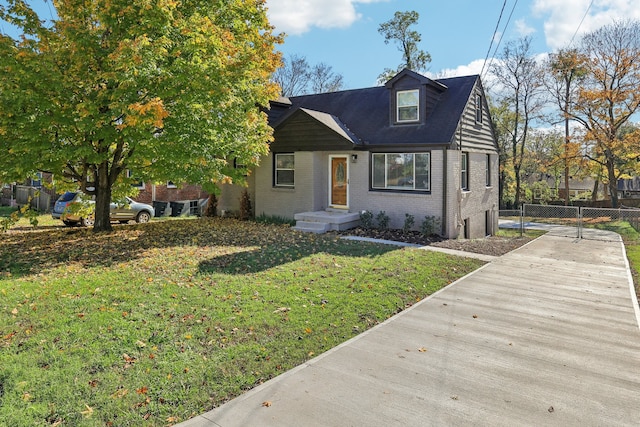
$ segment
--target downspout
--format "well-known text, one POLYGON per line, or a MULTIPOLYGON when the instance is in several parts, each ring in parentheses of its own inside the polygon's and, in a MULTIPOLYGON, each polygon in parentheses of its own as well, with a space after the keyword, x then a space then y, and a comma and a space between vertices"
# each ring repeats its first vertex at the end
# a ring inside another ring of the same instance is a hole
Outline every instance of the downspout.
POLYGON ((447 215, 448 205, 448 193, 447 189, 448 185, 448 148, 446 145, 443 150, 443 201, 442 222, 443 234, 449 239, 447 215))

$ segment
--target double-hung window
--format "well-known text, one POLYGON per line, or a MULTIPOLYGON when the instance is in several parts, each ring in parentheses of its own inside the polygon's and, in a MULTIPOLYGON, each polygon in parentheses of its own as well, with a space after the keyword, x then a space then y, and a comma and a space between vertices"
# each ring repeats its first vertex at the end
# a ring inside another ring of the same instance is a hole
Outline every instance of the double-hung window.
POLYGON ((487 153, 486 158, 486 167, 485 174, 486 186, 489 187, 492 185, 491 176, 491 155, 487 153))
POLYGON ((372 189, 396 190, 425 191, 430 191, 430 153, 374 153, 372 156, 372 189))
POLYGON ((294 187, 294 167, 295 165, 293 153, 280 153, 274 155, 274 186, 279 187, 294 187))
POLYGON ((475 105, 475 118, 476 124, 482 124, 483 120, 483 119, 482 96, 478 94, 477 96, 476 94, 475 105))
POLYGON ((419 120, 419 89, 411 90, 398 91, 396 94, 397 113, 396 118, 397 122, 414 122, 419 120))
POLYGON ((469 154, 466 152, 462 152, 461 159, 461 189, 465 191, 469 191, 469 154))
POLYGON ((135 182, 131 183, 132 187, 139 189, 144 189, 145 187, 145 183, 141 180, 139 180, 133 176, 131 170, 127 169, 126 172, 126 177, 134 179, 135 182))

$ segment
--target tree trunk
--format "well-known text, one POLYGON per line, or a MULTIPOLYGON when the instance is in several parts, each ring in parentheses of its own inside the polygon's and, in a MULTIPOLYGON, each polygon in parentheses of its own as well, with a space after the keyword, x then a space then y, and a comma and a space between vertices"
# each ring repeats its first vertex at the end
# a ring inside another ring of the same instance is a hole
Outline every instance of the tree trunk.
POLYGON ((611 201, 612 208, 618 208, 619 202, 618 198, 617 185, 617 179, 615 175, 615 170, 614 163, 612 159, 607 159, 607 169, 609 182, 608 187, 609 185, 609 190, 611 201))
POLYGON ((515 207, 519 209, 520 207, 520 195, 521 185, 520 166, 515 166, 514 164, 514 172, 516 184, 515 189, 515 207))
POLYGON ((95 215, 94 232, 112 231, 112 227, 110 221, 111 183, 109 177, 108 162, 103 162, 98 168, 96 192, 95 215))

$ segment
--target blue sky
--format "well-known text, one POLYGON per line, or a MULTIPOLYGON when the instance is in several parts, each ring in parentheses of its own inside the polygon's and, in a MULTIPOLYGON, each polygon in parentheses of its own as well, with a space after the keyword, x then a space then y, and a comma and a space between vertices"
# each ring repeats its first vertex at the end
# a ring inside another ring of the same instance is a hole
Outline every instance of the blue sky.
POLYGON ((385 45, 383 37, 377 32, 379 24, 392 18, 395 11, 415 10, 421 15, 416 30, 422 34, 421 48, 431 54, 432 60, 429 72, 436 76, 479 74, 493 37, 503 4, 504 11, 491 53, 502 35, 501 49, 505 42, 525 36, 532 36, 535 53, 546 53, 568 45, 576 32, 576 42, 583 33, 594 30, 617 19, 640 19, 640 5, 637 0, 517 0, 345 0, 267 0, 270 19, 276 30, 288 34, 284 44, 278 48, 286 55, 295 54, 305 56, 311 64, 322 62, 332 66, 334 70, 344 76, 346 88, 357 88, 375 85, 377 76, 386 68, 395 68, 401 61, 401 53, 391 44, 385 45))
MULTIPOLYGON (((401 61, 401 54, 393 44, 385 45, 383 37, 377 31, 379 24, 392 18, 395 11, 416 11, 421 15, 416 30, 422 34, 421 48, 431 54, 430 76, 479 74, 491 43, 501 10, 504 9, 491 53, 502 36, 500 48, 508 41, 531 35, 535 53, 543 54, 567 46, 576 33, 576 40, 585 32, 592 31, 617 19, 640 19, 640 4, 636 0, 391 0, 266 0, 270 20, 278 32, 285 32, 287 36, 284 44, 277 48, 286 55, 295 54, 305 56, 311 64, 322 62, 332 66, 334 70, 344 76, 345 89, 375 86, 377 77, 386 68, 395 68, 401 61)), ((54 14, 52 0, 29 0, 45 20, 54 14)), ((6 23, 0 23, 0 31, 12 32, 6 23)))

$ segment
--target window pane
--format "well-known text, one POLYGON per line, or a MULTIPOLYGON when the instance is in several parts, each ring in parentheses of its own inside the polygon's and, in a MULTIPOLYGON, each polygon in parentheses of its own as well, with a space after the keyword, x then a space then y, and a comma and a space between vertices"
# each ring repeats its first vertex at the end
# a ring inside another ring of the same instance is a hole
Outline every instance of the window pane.
POLYGON ((402 154, 402 166, 401 175, 397 183, 397 185, 406 189, 413 189, 414 183, 414 154, 402 154))
POLYGON ((372 188, 383 188, 399 190, 415 190, 428 191, 430 188, 430 153, 378 153, 372 155, 372 188))
POLYGON ((408 121, 417 120, 418 118, 418 111, 417 106, 415 107, 400 107, 398 110, 398 121, 408 121))
POLYGON ((276 185, 285 186, 293 186, 294 184, 294 171, 292 170, 278 170, 276 173, 276 185))
POLYGON ((373 154, 373 183, 372 187, 377 188, 386 188, 385 175, 385 154, 373 154))
POLYGON ((398 154, 387 154, 387 187, 395 187, 399 185, 398 182, 402 175, 403 163, 403 159, 402 155, 398 154))
POLYGON ((412 90, 410 91, 402 91, 397 93, 398 107, 414 106, 418 106, 418 90, 412 90))
POLYGON ((294 169, 294 155, 292 154, 277 154, 276 157, 276 168, 279 169, 294 169))
POLYGON ((401 91, 397 92, 397 121, 413 121, 418 120, 419 90, 411 90, 409 91, 401 91))
POLYGON ((464 191, 468 189, 468 153, 462 153, 461 162, 461 187, 464 191))
POLYGON ((430 186, 429 179, 429 153, 423 154, 415 154, 415 189, 420 190, 429 190, 430 186))
POLYGON ((294 154, 275 154, 275 186, 294 186, 294 169, 295 165, 294 160, 294 154))

